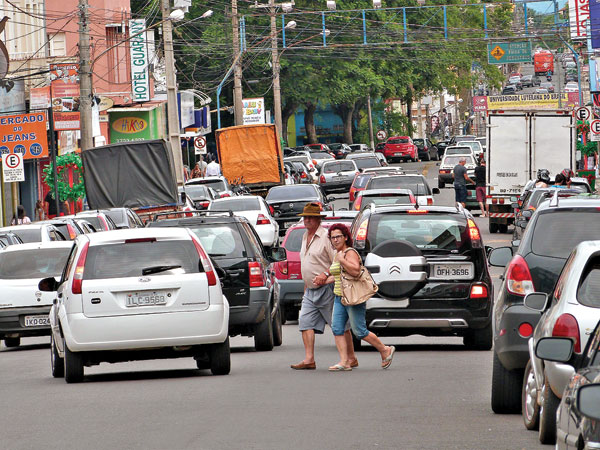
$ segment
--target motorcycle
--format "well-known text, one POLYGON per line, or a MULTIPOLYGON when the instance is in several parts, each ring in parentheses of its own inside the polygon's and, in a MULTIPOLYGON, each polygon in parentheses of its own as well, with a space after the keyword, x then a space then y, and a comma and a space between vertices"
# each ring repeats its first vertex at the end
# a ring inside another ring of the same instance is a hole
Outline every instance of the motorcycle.
POLYGON ((552 77, 551 75, 547 75, 546 77, 547 81, 552 81, 552 77))

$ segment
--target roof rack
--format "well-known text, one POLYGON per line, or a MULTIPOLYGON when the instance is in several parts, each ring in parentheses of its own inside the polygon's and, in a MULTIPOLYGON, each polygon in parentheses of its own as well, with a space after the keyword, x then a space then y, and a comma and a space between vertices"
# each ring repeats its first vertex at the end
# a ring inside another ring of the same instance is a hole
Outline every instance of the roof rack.
POLYGON ((197 210, 189 210, 187 211, 177 211, 165 212, 157 213, 152 215, 152 221, 155 222, 159 217, 164 216, 169 216, 187 214, 193 214, 197 216, 205 216, 221 214, 227 214, 231 217, 235 215, 232 210, 220 212, 215 211, 197 210))
POLYGON ((555 193, 554 193, 549 205, 551 207, 558 207, 559 205, 559 190, 557 189, 555 193))

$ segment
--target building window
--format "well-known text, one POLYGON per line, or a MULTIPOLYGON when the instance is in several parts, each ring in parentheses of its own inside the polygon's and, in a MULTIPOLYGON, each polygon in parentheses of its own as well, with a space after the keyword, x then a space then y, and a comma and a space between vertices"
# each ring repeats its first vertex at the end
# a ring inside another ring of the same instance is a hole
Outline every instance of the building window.
POLYGON ((108 49, 107 56, 107 67, 108 73, 107 80, 112 83, 129 83, 127 75, 128 71, 129 55, 129 49, 126 43, 122 43, 126 38, 121 26, 111 26, 106 26, 106 44, 108 49))
POLYGON ((66 56, 65 32, 58 32, 60 33, 49 34, 48 37, 50 53, 50 57, 66 56))

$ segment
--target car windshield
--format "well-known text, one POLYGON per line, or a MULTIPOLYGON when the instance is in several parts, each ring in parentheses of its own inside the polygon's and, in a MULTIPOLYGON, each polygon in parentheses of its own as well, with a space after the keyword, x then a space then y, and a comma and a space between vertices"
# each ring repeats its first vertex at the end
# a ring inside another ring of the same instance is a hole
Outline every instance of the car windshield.
POLYGON ((314 159, 335 159, 329 153, 321 152, 311 152, 311 157, 314 159))
POLYGON ((302 238, 307 229, 304 228, 295 228, 290 231, 288 235, 284 246, 287 251, 294 252, 300 252, 301 248, 302 238))
POLYGON ((566 259, 574 247, 583 241, 598 239, 598 233, 595 225, 600 218, 599 212, 595 208, 565 209, 561 210, 554 210, 542 211, 538 217, 533 232, 532 242, 531 246, 533 253, 542 256, 556 257, 566 259), (572 225, 577 223, 577 227, 572 225))
POLYGON ((462 158, 466 159, 466 164, 475 164, 473 159, 471 155, 463 155, 461 156, 448 156, 444 157, 444 158, 441 165, 446 166, 451 166, 453 167, 459 163, 462 158))
POLYGON ((323 172, 327 174, 340 172, 345 171, 355 171, 356 169, 354 164, 350 161, 340 161, 340 162, 324 164, 323 168, 323 172))
MULTIPOLYGON (((202 184, 210 187, 214 189, 215 191, 220 192, 226 191, 226 187, 224 181, 220 179, 204 179, 206 180, 202 180, 194 181, 194 184, 202 184)), ((186 191, 189 186, 193 186, 191 185, 185 185, 186 191)))
POLYGON ((314 186, 306 185, 293 185, 291 186, 283 186, 271 189, 266 197, 266 201, 286 201, 293 200, 316 199, 318 196, 314 186))
POLYGON ((463 145, 468 146, 471 148, 471 150, 478 151, 481 149, 479 142, 475 141, 465 141, 460 143, 463 145))
POLYGON ((391 138, 386 142, 389 144, 404 144, 409 143, 409 139, 407 138, 391 138))
POLYGON ((20 237, 23 243, 32 243, 41 241, 41 228, 34 228, 32 229, 16 229, 10 230, 15 234, 20 237))
POLYGON ((460 250, 467 235, 466 228, 466 221, 463 217, 437 214, 433 215, 414 215, 403 213, 397 214, 392 213, 388 214, 377 214, 372 216, 369 222, 367 239, 370 249, 385 241, 393 239, 404 240, 411 242, 419 248, 424 249, 460 250))
POLYGON ((413 139, 413 142, 417 147, 422 148, 424 147, 424 139, 413 139))
POLYGON ((181 266, 172 270, 159 271, 151 275, 158 276, 186 273, 196 273, 200 272, 199 255, 191 240, 175 240, 157 241, 149 240, 123 243, 89 246, 84 269, 84 279, 99 279, 137 277, 144 275, 143 270, 151 267, 162 266, 181 266))
POLYGON ((260 210, 260 204, 258 198, 237 198, 233 197, 228 199, 216 200, 212 202, 208 209, 210 211, 214 211, 225 212, 230 210, 235 212, 238 211, 251 211, 260 210))
POLYGON ((199 239, 207 252, 210 256, 216 259, 223 258, 245 258, 246 254, 245 247, 241 236, 236 224, 234 223, 217 224, 213 223, 207 223, 203 224, 192 224, 187 226, 199 239))
POLYGON ((49 248, 45 249, 38 249, 0 252, 0 279, 40 279, 52 276, 57 277, 61 275, 67 259, 72 248, 49 248))
POLYGON ((209 197, 207 187, 202 185, 189 185, 185 186, 185 191, 188 196, 193 200, 209 197))
POLYGON ((106 225, 102 222, 98 216, 79 216, 82 217, 87 221, 98 231, 107 231, 107 229, 106 225))
POLYGON ((596 308, 600 308, 600 296, 598 296, 598 292, 600 292, 600 261, 596 258, 588 267, 584 273, 583 278, 577 292, 577 300, 583 305, 596 308))
POLYGON ((466 147, 462 146, 464 147, 450 147, 446 148, 445 153, 445 154, 449 155, 464 154, 470 154, 472 151, 471 147, 466 147))
POLYGON ((353 182, 352 187, 357 188, 364 188, 369 180, 375 175, 372 174, 361 174, 356 177, 353 182))
POLYGON ((367 189, 408 189, 412 191, 414 195, 431 195, 431 192, 429 188, 425 183, 423 176, 416 176, 404 175, 402 176, 387 176, 374 178, 367 184, 367 189))
POLYGON ((370 168, 374 167, 378 167, 382 166, 380 160, 376 157, 367 157, 365 158, 357 158, 353 159, 358 169, 370 168))
POLYGON ((335 143, 333 144, 329 144, 328 147, 332 150, 336 150, 341 149, 343 148, 343 144, 339 143, 335 143))
POLYGON ((368 196, 363 198, 361 202, 361 209, 366 207, 372 204, 377 205, 402 205, 411 204, 410 197, 411 196, 405 195, 389 194, 389 195, 374 197, 368 196))

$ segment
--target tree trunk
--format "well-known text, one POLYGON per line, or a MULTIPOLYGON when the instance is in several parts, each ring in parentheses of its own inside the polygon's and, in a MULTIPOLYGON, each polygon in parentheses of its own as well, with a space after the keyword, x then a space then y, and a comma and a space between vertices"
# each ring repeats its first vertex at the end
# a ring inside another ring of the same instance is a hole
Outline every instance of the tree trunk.
POLYGON ((314 144, 318 143, 316 129, 314 121, 314 115, 317 106, 311 102, 307 102, 305 105, 304 114, 304 121, 306 133, 308 144, 314 144))
POLYGON ((356 102, 351 103, 344 103, 337 105, 333 106, 333 111, 342 119, 343 125, 343 142, 347 144, 353 144, 353 121, 356 102))
POLYGON ((296 103, 286 103, 282 111, 282 134, 281 138, 283 139, 286 145, 289 145, 288 132, 288 122, 290 117, 295 113, 298 106, 296 103))
POLYGON ((406 95, 405 100, 407 107, 407 132, 408 136, 412 136, 413 134, 412 116, 412 112, 413 94, 412 87, 409 87, 406 95))

